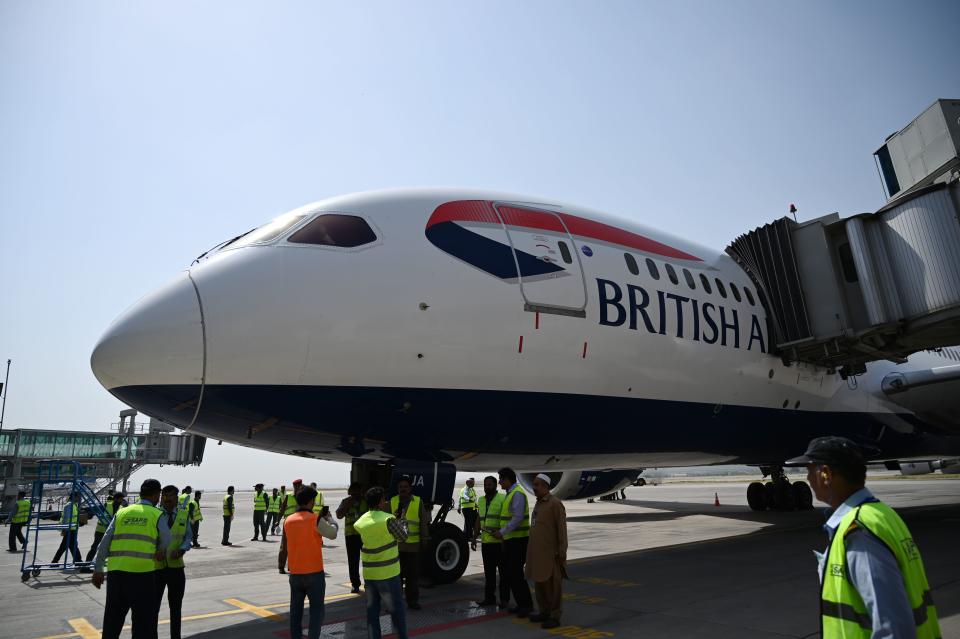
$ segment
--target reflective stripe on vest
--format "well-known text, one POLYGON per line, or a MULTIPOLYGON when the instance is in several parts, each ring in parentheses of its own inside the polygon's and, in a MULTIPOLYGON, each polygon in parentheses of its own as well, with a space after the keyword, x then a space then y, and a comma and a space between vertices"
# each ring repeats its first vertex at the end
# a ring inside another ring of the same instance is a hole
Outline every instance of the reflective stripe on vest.
POLYGON ((315 500, 315 504, 313 508, 313 513, 320 513, 324 505, 323 496, 322 492, 318 491, 315 500))
POLYGON ((269 504, 266 512, 279 513, 280 509, 280 495, 276 496, 271 496, 269 499, 269 504))
POLYGON ((228 494, 224 496, 223 503, 223 512, 224 516, 229 516, 233 515, 233 511, 232 504, 227 503, 232 499, 233 495, 228 494))
POLYGON ((286 505, 284 509, 284 516, 288 517, 296 512, 298 507, 295 496, 292 492, 287 495, 287 501, 286 505))
POLYGON ((31 501, 27 499, 22 499, 16 501, 16 510, 11 523, 18 524, 22 524, 28 522, 31 508, 31 501))
POLYGON ((893 509, 880 502, 867 502, 852 510, 843 517, 832 540, 824 567, 821 590, 821 613, 822 635, 825 639, 854 637, 869 638, 873 635, 872 619, 858 592, 848 578, 848 568, 846 560, 846 536, 859 527, 864 528, 885 544, 896 558, 916 626, 918 639, 939 639, 941 635, 937 616, 920 554, 906 525, 893 509))
POLYGON ((67 524, 66 515, 67 517, 67 508, 69 507, 71 514, 71 519, 69 523, 69 530, 73 532, 78 531, 78 517, 79 505, 71 502, 65 506, 63 511, 61 513, 60 524, 67 524))
POLYGON ((397 543, 387 527, 387 520, 394 518, 391 514, 378 510, 371 510, 360 517, 354 525, 362 540, 361 559, 363 576, 365 580, 385 580, 400 575, 399 552, 397 543))
POLYGON ((314 513, 306 511, 298 511, 286 518, 284 523, 289 573, 294 574, 306 574, 322 572, 324 568, 322 551, 323 545, 322 537, 317 531, 318 516, 314 513))
POLYGON ((162 513, 158 508, 148 505, 136 504, 120 509, 115 516, 114 533, 109 546, 107 566, 108 570, 140 573, 153 572, 156 568, 155 555, 159 541, 157 523, 162 513))
POLYGON ((106 529, 113 517, 114 509, 114 501, 108 501, 105 505, 105 510, 107 514, 107 518, 104 520, 100 520, 98 517, 98 522, 96 527, 95 532, 100 533, 104 533, 106 529))
POLYGON ((256 491, 254 498, 254 512, 265 511, 267 506, 264 500, 265 493, 262 491, 256 491))
POLYGON ((191 520, 192 524, 203 520, 203 516, 201 510, 200 503, 195 500, 191 500, 190 504, 193 504, 194 508, 194 512, 191 520))
POLYGON ((346 511, 344 516, 345 522, 345 535, 350 536, 358 534, 355 528, 355 523, 362 515, 366 513, 368 509, 365 499, 361 499, 358 501, 354 501, 350 509, 346 511))
MULTIPOLYGON (((418 496, 413 495, 408 504, 404 515, 408 528, 408 537, 404 543, 419 543, 420 539, 420 509, 421 501, 418 496)), ((393 496, 390 501, 390 508, 392 513, 396 513, 399 506, 399 496, 393 496)))
POLYGON ((504 521, 501 515, 503 501, 506 496, 498 491, 488 505, 486 494, 479 499, 478 505, 479 511, 479 520, 481 532, 481 543, 485 544, 492 543, 502 543, 502 540, 496 538, 492 533, 497 531, 503 527, 509 520, 504 521))
POLYGON ((461 509, 472 509, 477 507, 477 497, 475 489, 470 487, 465 486, 460 492, 459 503, 461 509))
POLYGON ((524 496, 524 511, 523 518, 516 528, 511 532, 504 535, 504 539, 509 539, 529 537, 529 502, 525 493, 517 481, 506 495, 505 495, 501 510, 501 527, 507 525, 512 518, 510 507, 514 494, 518 493, 524 496))
MULTIPOLYGON (((164 560, 155 562, 155 566, 158 570, 165 567, 174 568, 184 568, 184 562, 183 557, 175 558, 169 556, 172 552, 180 548, 185 538, 189 513, 188 507, 178 507, 175 513, 174 523, 170 530, 171 534, 171 540, 169 545, 166 550, 164 560)), ((162 512, 161 517, 168 517, 166 512, 162 512)))

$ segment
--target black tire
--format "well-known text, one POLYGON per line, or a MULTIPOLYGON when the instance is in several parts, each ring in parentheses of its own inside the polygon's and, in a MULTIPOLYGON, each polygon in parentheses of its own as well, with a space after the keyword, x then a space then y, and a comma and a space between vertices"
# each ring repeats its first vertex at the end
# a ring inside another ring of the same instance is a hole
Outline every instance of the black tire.
POLYGON ((776 510, 777 506, 776 501, 776 489, 774 483, 768 481, 763 484, 764 490, 764 500, 765 510, 776 510))
POLYGON ((813 497, 812 492, 808 484, 803 481, 795 481, 792 486, 795 498, 796 508, 799 510, 813 510, 813 497))
POLYGON ((794 491, 792 485, 787 481, 774 483, 774 491, 775 509, 779 511, 792 511, 796 509, 796 500, 794 491))
POLYGON ((431 526, 430 551, 425 563, 435 583, 440 584, 455 582, 462 576, 466 569, 469 559, 469 550, 467 541, 462 530, 450 522, 443 522, 431 526))
POLYGON ((646 482, 645 478, 640 477, 642 478, 638 478, 634 484, 636 486, 645 486, 646 482))
POLYGON ((765 510, 764 485, 760 482, 753 482, 748 485, 747 492, 747 499, 750 509, 756 511, 761 511, 765 510))
POLYGON ((29 571, 23 571, 21 575, 21 581, 24 582, 28 581, 30 575, 29 571))
POLYGON ((33 577, 37 578, 38 577, 40 576, 41 571, 38 569, 34 569, 32 572, 33 577))

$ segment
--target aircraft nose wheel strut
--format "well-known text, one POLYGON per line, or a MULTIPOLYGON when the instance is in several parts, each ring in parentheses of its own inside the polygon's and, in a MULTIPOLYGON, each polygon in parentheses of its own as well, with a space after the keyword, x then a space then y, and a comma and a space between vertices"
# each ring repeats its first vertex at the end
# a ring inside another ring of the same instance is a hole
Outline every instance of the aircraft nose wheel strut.
POLYGON ((777 511, 808 510, 813 509, 813 498, 811 489, 805 481, 791 482, 785 474, 782 467, 776 466, 760 466, 765 477, 769 476, 770 480, 765 483, 761 482, 752 482, 747 489, 747 500, 751 509, 755 511, 773 510, 777 511))

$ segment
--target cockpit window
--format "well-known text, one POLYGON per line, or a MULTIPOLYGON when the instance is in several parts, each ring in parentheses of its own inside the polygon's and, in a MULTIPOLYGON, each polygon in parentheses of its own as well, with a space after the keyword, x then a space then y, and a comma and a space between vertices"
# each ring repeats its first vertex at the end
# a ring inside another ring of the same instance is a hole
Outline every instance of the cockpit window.
POLYGON ((324 214, 317 217, 292 234, 287 240, 292 243, 342 247, 346 248, 362 246, 376 241, 376 235, 367 222, 362 218, 357 216, 341 214, 324 214))
POLYGON ((263 226, 245 234, 221 247, 222 248, 234 248, 257 243, 267 242, 277 238, 306 217, 305 215, 288 213, 277 218, 263 226))

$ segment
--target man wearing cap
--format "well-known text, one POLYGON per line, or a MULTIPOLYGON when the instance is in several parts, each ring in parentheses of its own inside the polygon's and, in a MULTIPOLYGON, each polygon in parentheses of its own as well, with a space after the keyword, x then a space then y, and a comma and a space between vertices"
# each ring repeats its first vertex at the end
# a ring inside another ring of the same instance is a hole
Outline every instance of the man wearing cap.
POLYGON ((550 494, 551 478, 542 472, 533 479, 533 490, 537 500, 531 517, 529 542, 527 547, 526 566, 526 576, 534 582, 539 614, 530 614, 529 619, 534 622, 541 622, 541 627, 547 629, 558 627, 562 609, 562 581, 566 576, 567 532, 565 508, 560 500, 550 494))
POLYGON ((255 485, 253 521, 254 529, 254 535, 251 541, 258 541, 258 534, 262 536, 262 540, 266 541, 267 528, 266 524, 265 515, 269 506, 269 497, 263 489, 265 484, 259 483, 255 485))
POLYGON ((937 639, 941 636, 937 616, 919 551, 906 525, 895 511, 878 500, 865 486, 866 464, 862 453, 853 441, 841 437, 820 437, 811 441, 805 454, 787 461, 786 466, 807 466, 808 481, 816 497, 834 509, 825 526, 830 544, 824 553, 815 552, 818 559, 821 588, 821 634, 824 639, 843 637, 937 639))
POLYGON ((464 519, 464 534, 471 540, 475 539, 474 532, 477 516, 477 496, 475 488, 475 479, 472 477, 467 480, 466 485, 460 490, 457 512, 463 515, 464 519))

